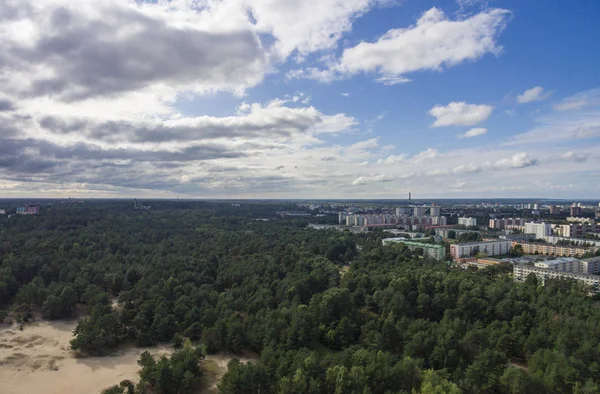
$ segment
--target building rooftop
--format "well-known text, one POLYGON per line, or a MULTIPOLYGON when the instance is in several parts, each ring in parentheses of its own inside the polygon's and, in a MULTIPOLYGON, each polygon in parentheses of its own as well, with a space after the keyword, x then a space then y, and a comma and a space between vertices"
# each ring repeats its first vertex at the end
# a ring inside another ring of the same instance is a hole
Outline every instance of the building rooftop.
POLYGON ((488 244, 500 242, 510 242, 509 240, 497 239, 499 240, 489 241, 485 241, 473 242, 454 244, 455 245, 462 246, 477 245, 484 244, 488 244))

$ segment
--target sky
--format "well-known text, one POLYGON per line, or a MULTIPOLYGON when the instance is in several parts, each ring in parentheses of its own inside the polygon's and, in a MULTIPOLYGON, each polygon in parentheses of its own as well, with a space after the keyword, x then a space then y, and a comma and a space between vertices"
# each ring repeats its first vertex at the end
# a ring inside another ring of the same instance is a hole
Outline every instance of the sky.
POLYGON ((169 1, 87 0, 0 0, 0 197, 275 198, 406 198, 410 190, 414 198, 520 197, 592 199, 600 196, 600 22, 599 0, 175 0, 169 1))

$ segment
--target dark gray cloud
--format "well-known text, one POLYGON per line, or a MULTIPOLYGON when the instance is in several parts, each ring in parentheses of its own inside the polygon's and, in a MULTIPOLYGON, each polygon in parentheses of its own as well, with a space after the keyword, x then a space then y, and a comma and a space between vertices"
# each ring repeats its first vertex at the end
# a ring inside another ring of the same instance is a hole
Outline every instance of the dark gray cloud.
POLYGON ((4 99, 0 99, 0 112, 6 112, 13 111, 15 108, 12 102, 8 100, 4 99))
POLYGON ((304 133, 321 120, 320 114, 315 112, 295 111, 291 108, 289 113, 273 114, 262 117, 212 118, 204 118, 192 119, 193 124, 168 126, 163 123, 153 125, 123 121, 113 121, 101 122, 82 119, 66 119, 50 116, 46 116, 39 121, 40 126, 54 133, 64 134, 75 133, 79 135, 85 135, 92 139, 113 142, 157 143, 174 141, 187 142, 227 137, 290 137, 299 133, 304 133))
POLYGON ((154 18, 144 14, 134 7, 116 7, 100 6, 101 19, 90 17, 76 7, 70 9, 62 7, 48 8, 49 18, 41 19, 27 7, 4 14, 5 19, 29 13, 29 18, 36 20, 45 33, 33 46, 20 46, 13 42, 0 45, 0 68, 28 70, 33 65, 42 65, 53 70, 55 75, 48 77, 31 76, 34 81, 26 94, 33 96, 51 95, 66 100, 73 100, 136 90, 157 82, 192 85, 199 84, 208 87, 238 87, 256 84, 262 79, 266 61, 265 53, 258 39, 253 32, 246 30, 218 33, 206 32, 190 28, 169 26, 164 20, 154 18))

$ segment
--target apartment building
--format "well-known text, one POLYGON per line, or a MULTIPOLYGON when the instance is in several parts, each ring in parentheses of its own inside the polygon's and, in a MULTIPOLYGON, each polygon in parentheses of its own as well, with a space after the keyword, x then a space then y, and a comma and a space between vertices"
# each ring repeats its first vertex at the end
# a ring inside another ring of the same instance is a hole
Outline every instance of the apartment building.
POLYGON ((505 219, 490 219, 489 222, 489 228, 496 229, 505 229, 507 225, 508 226, 524 226, 526 222, 526 219, 516 218, 507 218, 505 219))
POLYGON ((535 223, 531 222, 525 224, 525 234, 535 234, 536 239, 543 239, 544 237, 552 234, 552 225, 545 223, 535 223))
POLYGON ((512 246, 520 245, 522 247, 525 254, 532 254, 551 255, 565 257, 569 256, 572 257, 583 255, 587 253, 594 253, 600 248, 596 247, 565 246, 540 243, 513 241, 512 246))
POLYGON ((478 254, 481 254, 489 256, 494 256, 508 254, 511 247, 511 241, 507 240, 498 240, 496 241, 490 241, 456 244, 450 245, 450 253, 455 261, 461 260, 461 258, 474 256, 478 254))
POLYGON ((463 218, 458 218, 458 224, 460 225, 464 225, 468 227, 471 226, 475 226, 477 225, 477 221, 476 218, 466 217, 461 217, 463 218))
POLYGON ((533 266, 515 264, 513 268, 513 277, 515 282, 524 282, 530 274, 534 274, 543 285, 547 279, 573 279, 581 282, 596 289, 600 288, 600 275, 592 275, 580 273, 569 272, 565 272, 549 269, 540 268, 533 266))

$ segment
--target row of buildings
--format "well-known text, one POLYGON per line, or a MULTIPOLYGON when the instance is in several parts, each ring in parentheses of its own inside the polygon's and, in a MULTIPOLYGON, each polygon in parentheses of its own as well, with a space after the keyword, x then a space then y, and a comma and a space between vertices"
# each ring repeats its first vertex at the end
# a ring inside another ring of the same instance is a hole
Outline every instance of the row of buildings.
POLYGON ((530 274, 534 274, 543 285, 547 279, 573 279, 592 287, 594 292, 600 291, 600 261, 600 257, 586 259, 562 258, 537 262, 533 265, 525 264, 515 264, 513 268, 513 277, 516 282, 524 282, 530 274))
POLYGON ((455 261, 459 261, 465 258, 474 257, 479 255, 492 256, 499 256, 509 254, 511 248, 518 246, 522 248, 524 254, 568 257, 583 256, 587 254, 594 254, 600 249, 600 245, 592 246, 568 245, 552 244, 519 240, 519 241, 507 239, 500 239, 498 240, 490 240, 479 242, 474 242, 454 244, 450 245, 450 254, 455 261))
POLYGON ((17 214, 26 215, 32 215, 39 214, 39 206, 29 206, 25 207, 17 207, 16 212, 17 214))
MULTIPOLYGON (((31 205, 32 206, 21 207, 17 207, 16 210, 16 214, 23 215, 34 215, 39 214, 40 210, 39 206, 35 206, 31 205)), ((0 215, 6 215, 6 210, 4 209, 0 209, 0 215)))
POLYGON ((430 215, 424 215, 424 207, 420 206, 416 206, 411 208, 396 208, 396 215, 390 214, 360 214, 343 212, 338 214, 338 221, 340 225, 364 227, 389 226, 402 227, 408 230, 419 230, 426 227, 437 226, 447 226, 447 218, 440 215, 439 207, 433 206, 429 208, 430 215))
POLYGON ((513 241, 512 246, 520 245, 525 254, 536 254, 558 256, 582 256, 586 254, 595 254, 600 248, 597 246, 592 246, 588 247, 575 245, 566 245, 552 244, 537 242, 513 241))
POLYGON ((588 234, 600 234, 600 226, 597 226, 594 218, 585 218, 572 216, 567 218, 566 223, 556 224, 541 222, 528 222, 524 219, 519 218, 497 219, 490 219, 489 223, 489 227, 493 229, 507 229, 514 230, 528 234, 535 234, 537 239, 542 239, 546 236, 553 235, 570 238, 571 237, 584 237, 588 234))

